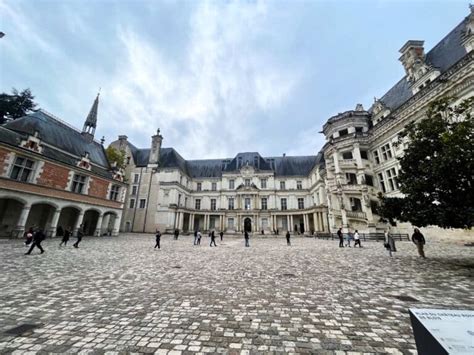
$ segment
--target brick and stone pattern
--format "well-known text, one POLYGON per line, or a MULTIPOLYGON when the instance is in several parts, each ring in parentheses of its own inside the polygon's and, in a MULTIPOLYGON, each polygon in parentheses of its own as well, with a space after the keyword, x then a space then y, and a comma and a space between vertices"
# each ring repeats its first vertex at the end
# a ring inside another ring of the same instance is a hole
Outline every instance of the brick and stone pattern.
POLYGON ((70 169, 54 164, 45 161, 41 173, 37 181, 38 184, 44 186, 62 190, 66 189, 70 169))
POLYGON ((104 200, 107 196, 107 192, 109 184, 109 182, 105 180, 95 177, 91 177, 90 188, 89 186, 88 195, 95 197, 102 198, 104 198, 104 200))
POLYGON ((132 352, 166 354, 210 353, 248 354, 287 353, 342 354, 416 354, 408 312, 408 307, 431 308, 473 309, 474 305, 472 270, 474 249, 458 245, 427 242, 426 261, 417 257, 415 246, 408 242, 398 243, 396 257, 390 258, 385 252, 381 243, 367 242, 362 249, 337 248, 338 241, 324 241, 305 238, 293 238, 291 247, 286 246, 285 238, 251 238, 251 248, 245 248, 243 238, 227 237, 211 249, 205 236, 201 246, 193 246, 191 236, 182 236, 175 242, 170 235, 162 237, 162 250, 154 250, 154 235, 128 235, 115 238, 84 238, 79 249, 58 247, 59 240, 44 241, 45 254, 22 255, 25 250, 20 241, 0 241, 0 353, 106 353, 115 354, 132 352), (24 324, 37 324, 37 328, 18 335, 7 335, 5 331, 24 324), (402 301, 394 296, 411 296, 414 300, 402 301))

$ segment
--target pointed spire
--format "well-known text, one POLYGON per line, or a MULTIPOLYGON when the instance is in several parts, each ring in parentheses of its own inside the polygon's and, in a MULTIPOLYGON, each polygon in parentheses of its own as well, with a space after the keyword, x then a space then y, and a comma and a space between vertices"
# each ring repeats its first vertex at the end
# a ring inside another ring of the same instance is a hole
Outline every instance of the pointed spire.
POLYGON ((95 128, 97 123, 97 117, 99 100, 100 92, 99 92, 94 102, 88 115, 85 123, 95 128))
POLYGON ((94 137, 94 135, 97 123, 98 105, 99 104, 100 88, 99 91, 84 124, 82 134, 90 136, 91 140, 91 142, 94 137))

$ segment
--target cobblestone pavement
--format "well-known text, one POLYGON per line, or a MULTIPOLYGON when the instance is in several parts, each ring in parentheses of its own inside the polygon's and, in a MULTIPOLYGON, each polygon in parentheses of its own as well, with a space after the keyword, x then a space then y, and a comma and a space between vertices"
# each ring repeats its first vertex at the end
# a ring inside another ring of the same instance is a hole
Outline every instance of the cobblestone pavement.
POLYGON ((473 278, 474 248, 436 243, 428 244, 426 261, 417 257, 415 245, 407 242, 397 244, 398 252, 392 259, 385 253, 381 243, 367 242, 362 249, 337 248, 338 241, 324 241, 307 238, 293 238, 291 247, 286 246, 285 237, 251 238, 251 248, 245 248, 243 238, 225 236, 223 243, 217 239, 218 247, 209 247, 209 239, 204 237, 202 246, 192 246, 192 236, 182 236, 175 242, 170 235, 162 237, 162 250, 153 250, 154 237, 150 235, 124 235, 117 238, 84 238, 79 249, 58 247, 59 240, 44 241, 46 252, 42 256, 36 249, 31 256, 24 256, 25 248, 20 241, 0 241, 0 353, 31 353, 126 353, 130 352, 172 354, 201 352, 206 353, 284 353, 351 354, 374 353, 407 354, 416 353, 414 341, 407 311, 409 307, 418 307, 474 309, 473 278), (5 332, 24 324, 38 325, 35 329, 9 334, 5 332), (401 301, 394 296, 411 296, 415 300, 401 301))

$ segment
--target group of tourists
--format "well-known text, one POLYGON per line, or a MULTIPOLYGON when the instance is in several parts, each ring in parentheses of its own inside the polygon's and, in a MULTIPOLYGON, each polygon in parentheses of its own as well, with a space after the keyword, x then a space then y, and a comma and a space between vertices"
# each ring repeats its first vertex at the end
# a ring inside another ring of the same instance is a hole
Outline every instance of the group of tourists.
MULTIPOLYGON (((337 233, 339 240, 339 247, 350 247, 351 240, 354 240, 354 247, 358 246, 361 248, 360 236, 357 229, 353 234, 349 231, 346 235, 346 242, 344 245, 344 235, 342 227, 338 229, 337 233)), ((418 253, 422 258, 426 258, 424 251, 424 246, 426 242, 424 237, 418 228, 415 228, 411 239, 413 243, 417 246, 418 253)), ((397 252, 395 240, 387 229, 384 234, 384 247, 387 251, 389 256, 392 257, 394 252, 397 252)))
MULTIPOLYGON (((35 247, 37 247, 42 255, 45 251, 41 245, 41 242, 47 238, 44 232, 41 228, 36 228, 30 227, 26 233, 25 231, 25 247, 30 246, 29 250, 24 254, 29 256, 35 247)), ((69 227, 64 230, 59 226, 56 234, 58 237, 62 237, 59 247, 66 246, 69 240, 73 233, 70 227, 69 227)), ((73 246, 75 248, 79 248, 79 244, 84 236, 84 233, 81 226, 77 233, 77 239, 73 246)))
POLYGON ((351 247, 351 241, 354 240, 354 247, 360 246, 358 248, 362 248, 360 239, 360 235, 357 229, 354 233, 350 232, 346 234, 346 242, 344 245, 344 235, 342 231, 342 227, 338 229, 337 233, 339 240, 339 247, 351 247))

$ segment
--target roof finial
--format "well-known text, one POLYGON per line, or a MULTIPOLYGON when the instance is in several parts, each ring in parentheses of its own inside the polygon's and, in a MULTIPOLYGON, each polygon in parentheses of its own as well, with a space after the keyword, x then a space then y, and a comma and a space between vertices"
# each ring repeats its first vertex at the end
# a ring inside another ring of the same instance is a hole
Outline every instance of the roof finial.
POLYGON ((105 137, 104 135, 101 139, 100 143, 102 144, 100 145, 104 145, 105 141, 105 137))

